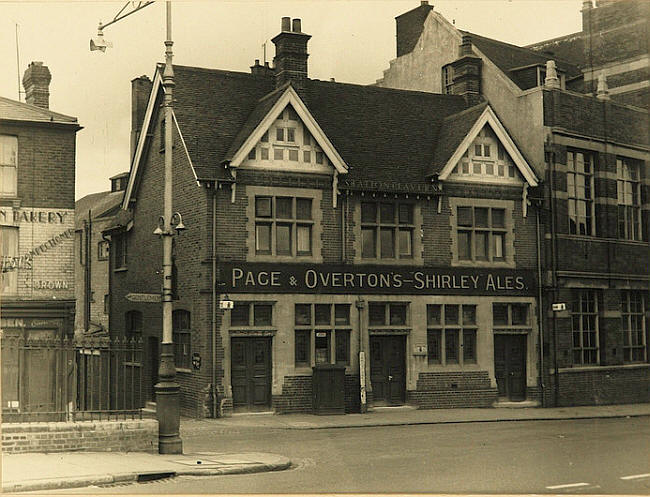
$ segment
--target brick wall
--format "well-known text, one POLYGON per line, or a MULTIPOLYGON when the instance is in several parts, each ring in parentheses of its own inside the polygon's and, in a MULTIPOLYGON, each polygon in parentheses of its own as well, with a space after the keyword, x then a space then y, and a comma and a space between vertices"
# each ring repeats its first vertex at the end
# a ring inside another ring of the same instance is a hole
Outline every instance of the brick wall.
POLYGON ((158 453, 158 421, 151 419, 142 420, 106 421, 40 423, 6 423, 2 425, 2 451, 6 453, 54 452, 75 451, 93 451, 145 452, 158 453))
POLYGON ((475 372, 456 372, 452 373, 440 372, 424 372, 419 374, 415 390, 407 393, 407 401, 416 405, 421 409, 465 407, 490 407, 497 400, 497 390, 491 386, 489 375, 488 371, 479 371, 475 372))
MULTIPOLYGON (((273 396, 272 405, 275 412, 279 414, 302 413, 312 413, 312 376, 286 376, 284 379, 282 394, 273 396)), ((359 377, 352 375, 345 375, 345 413, 360 412, 359 377)))

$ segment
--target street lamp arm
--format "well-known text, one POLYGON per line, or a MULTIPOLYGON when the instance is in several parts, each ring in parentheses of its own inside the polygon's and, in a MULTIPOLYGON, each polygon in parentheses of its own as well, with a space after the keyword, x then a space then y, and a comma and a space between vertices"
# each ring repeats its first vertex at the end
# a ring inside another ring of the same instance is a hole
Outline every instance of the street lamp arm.
POLYGON ((137 2, 137 5, 133 6, 131 10, 123 14, 125 10, 129 5, 135 2, 126 2, 126 3, 115 16, 111 22, 105 23, 99 23, 99 28, 100 30, 113 24, 138 11, 154 3, 154 0, 144 1, 137 2))

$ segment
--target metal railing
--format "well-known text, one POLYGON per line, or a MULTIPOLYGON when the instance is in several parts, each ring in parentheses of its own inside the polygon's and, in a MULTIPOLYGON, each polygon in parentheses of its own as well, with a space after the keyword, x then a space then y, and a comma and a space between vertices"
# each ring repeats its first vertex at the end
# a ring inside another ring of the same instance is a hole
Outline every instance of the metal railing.
POLYGON ((142 344, 140 339, 85 338, 81 340, 50 338, 37 339, 17 337, 3 337, 1 342, 2 356, 2 422, 64 421, 141 418, 144 401, 142 389, 142 344))

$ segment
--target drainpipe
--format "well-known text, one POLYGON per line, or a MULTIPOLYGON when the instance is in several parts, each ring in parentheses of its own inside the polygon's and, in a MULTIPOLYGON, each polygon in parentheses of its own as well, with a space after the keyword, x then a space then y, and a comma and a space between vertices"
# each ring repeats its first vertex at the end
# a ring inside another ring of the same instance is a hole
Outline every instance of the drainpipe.
POLYGON ((355 304, 358 311, 358 323, 359 367, 360 391, 360 413, 362 414, 367 412, 366 383, 366 361, 365 352, 363 349, 363 341, 362 337, 363 333, 363 328, 362 324, 363 320, 363 310, 365 306, 365 301, 359 296, 355 304))
POLYGON ((212 281, 211 290, 212 294, 211 305, 211 332, 212 344, 211 348, 212 356, 211 360, 212 398, 212 417, 217 419, 218 413, 216 365, 217 325, 217 307, 216 303, 217 295, 217 282, 216 245, 216 236, 217 220, 216 216, 217 210, 217 182, 213 183, 212 208, 212 232, 211 251, 212 273, 212 281))
POLYGON ((536 206, 536 251, 537 265, 538 287, 538 322, 540 351, 539 361, 539 384, 542 403, 542 407, 545 407, 544 396, 545 387, 544 382, 544 341, 543 318, 542 312, 544 308, 543 303, 542 277, 541 256, 540 222, 540 218, 541 200, 536 206))

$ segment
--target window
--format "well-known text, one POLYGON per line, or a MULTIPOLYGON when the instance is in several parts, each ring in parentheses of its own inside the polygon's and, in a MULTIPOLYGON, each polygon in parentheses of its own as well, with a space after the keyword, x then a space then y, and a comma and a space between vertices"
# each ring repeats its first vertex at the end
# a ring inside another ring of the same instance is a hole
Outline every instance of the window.
POLYGON ((453 173, 469 180, 479 179, 498 180, 498 182, 510 182, 519 180, 516 171, 516 166, 511 158, 492 129, 489 125, 485 125, 461 158, 458 165, 454 169, 453 173))
POLYGON ((109 242, 104 240, 103 240, 99 242, 98 243, 98 260, 102 261, 107 260, 108 260, 109 254, 109 242))
POLYGON ((134 339, 140 339, 142 335, 142 327, 143 323, 142 314, 140 311, 128 311, 125 315, 125 333, 127 338, 134 339))
POLYGON ((191 327, 190 312, 183 310, 175 310, 172 314, 172 325, 174 349, 174 356, 175 366, 178 368, 190 369, 191 365, 191 327))
POLYGON ((269 303, 235 302, 235 303, 230 315, 231 319, 231 326, 241 326, 248 327, 253 326, 258 327, 265 326, 267 327, 272 325, 272 317, 273 305, 269 303))
POLYGON ((442 88, 444 94, 453 94, 453 79, 454 77, 453 68, 450 64, 442 67, 442 88))
POLYGON ((16 197, 17 193, 17 152, 18 148, 16 136, 0 135, 0 196, 16 197))
POLYGON ((503 328, 508 328, 510 329, 519 327, 528 329, 530 328, 529 315, 529 304, 525 303, 495 303, 493 306, 493 325, 496 331, 503 328))
POLYGON ((312 230, 313 226, 312 207, 312 199, 308 198, 255 196, 255 251, 257 255, 312 256, 312 230))
POLYGON ((400 259, 413 258, 414 206, 410 203, 363 201, 361 205, 361 212, 362 258, 400 259))
POLYGON ((373 302, 369 304, 368 308, 369 326, 407 326, 408 303, 381 303, 373 302))
POLYGON ((594 204, 593 200, 594 196, 594 182, 593 175, 595 162, 592 154, 584 151, 573 151, 569 150, 567 153, 567 187, 569 222, 569 233, 574 234, 591 236, 594 232, 594 204))
POLYGON ((621 329, 624 335, 624 362, 646 362, 647 358, 645 319, 645 306, 644 297, 641 291, 625 290, 621 292, 621 329))
POLYGON ((641 194, 640 177, 641 165, 640 161, 624 158, 617 158, 617 186, 618 208, 618 238, 630 240, 641 240, 641 194))
POLYGON ((296 367, 311 367, 312 339, 314 343, 314 364, 333 363, 349 365, 350 361, 350 304, 295 304, 295 354, 294 358, 296 367))
POLYGON ((458 304, 428 304, 427 309, 427 351, 429 364, 442 364, 440 365, 476 363, 477 358, 477 334, 476 305, 458 304))
POLYGON ((13 294, 17 293, 17 271, 14 260, 18 255, 18 228, 5 226, 0 227, 0 253, 2 257, 2 267, 0 289, 0 295, 13 294))
POLYGON ((598 304, 595 290, 574 290, 573 300, 571 309, 572 327, 572 335, 573 365, 579 365, 598 364, 598 304))
POLYGON ((114 265, 115 269, 122 269, 127 267, 127 239, 125 233, 113 234, 112 242, 114 257, 114 265))
POLYGON ((471 261, 502 262, 506 257, 506 240, 505 209, 488 207, 469 207, 457 206, 457 232, 458 260, 471 261))

